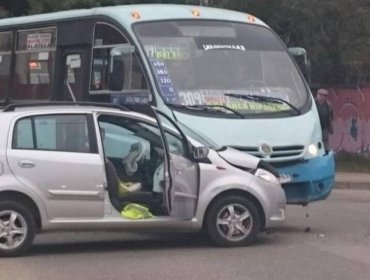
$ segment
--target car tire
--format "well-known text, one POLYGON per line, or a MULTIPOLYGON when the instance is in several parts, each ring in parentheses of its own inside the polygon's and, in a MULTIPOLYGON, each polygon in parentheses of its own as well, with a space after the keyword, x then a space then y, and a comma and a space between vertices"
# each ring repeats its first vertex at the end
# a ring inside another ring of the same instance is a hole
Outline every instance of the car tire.
POLYGON ((0 257, 13 257, 18 256, 24 253, 31 245, 35 236, 35 221, 29 209, 18 202, 14 201, 0 201, 0 257))
POLYGON ((244 197, 232 195, 221 197, 212 203, 205 218, 205 228, 207 233, 211 240, 219 246, 226 247, 230 247, 245 246, 254 241, 261 227, 261 218, 256 206, 252 201, 244 197))

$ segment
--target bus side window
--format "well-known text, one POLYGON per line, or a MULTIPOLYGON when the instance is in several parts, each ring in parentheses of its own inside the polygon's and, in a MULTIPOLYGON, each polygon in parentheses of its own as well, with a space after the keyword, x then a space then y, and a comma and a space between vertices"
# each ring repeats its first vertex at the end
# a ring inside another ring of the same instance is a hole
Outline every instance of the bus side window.
POLYGON ((99 91, 126 91, 148 89, 147 82, 143 73, 142 68, 135 53, 115 53, 114 50, 123 47, 131 47, 128 41, 121 32, 112 26, 104 23, 97 23, 95 27, 93 55, 93 60, 91 72, 90 87, 90 92, 99 93, 99 91))
POLYGON ((112 61, 112 70, 110 74, 109 85, 109 90, 116 91, 118 91, 123 90, 124 86, 125 70, 125 63, 120 59, 116 57, 114 57, 112 61))
POLYGON ((0 103, 6 99, 9 85, 9 80, 11 61, 11 53, 12 37, 12 33, 10 32, 0 32, 0 103))
POLYGON ((111 60, 111 69, 109 75, 109 90, 116 91, 120 91, 141 90, 148 89, 147 83, 140 64, 137 57, 135 53, 131 53, 127 54, 123 54, 119 56, 114 56, 111 60))
POLYGON ((18 31, 17 35, 16 58, 16 62, 14 84, 14 91, 11 97, 15 100, 46 99, 50 99, 51 91, 51 84, 54 70, 56 43, 56 28, 50 27, 51 28, 29 29, 31 30, 18 31))
POLYGON ((135 54, 132 61, 131 76, 131 89, 149 89, 147 81, 144 74, 143 69, 136 55, 135 54))

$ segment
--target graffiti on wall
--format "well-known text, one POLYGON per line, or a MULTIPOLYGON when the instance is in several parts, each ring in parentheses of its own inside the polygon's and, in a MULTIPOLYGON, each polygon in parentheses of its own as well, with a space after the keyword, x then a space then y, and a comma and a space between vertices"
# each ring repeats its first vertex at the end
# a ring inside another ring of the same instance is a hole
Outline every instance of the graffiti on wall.
POLYGON ((366 88, 348 89, 330 89, 328 99, 332 105, 334 113, 334 121, 333 123, 334 131, 329 140, 330 147, 336 151, 343 151, 353 153, 370 154, 370 87, 366 88))

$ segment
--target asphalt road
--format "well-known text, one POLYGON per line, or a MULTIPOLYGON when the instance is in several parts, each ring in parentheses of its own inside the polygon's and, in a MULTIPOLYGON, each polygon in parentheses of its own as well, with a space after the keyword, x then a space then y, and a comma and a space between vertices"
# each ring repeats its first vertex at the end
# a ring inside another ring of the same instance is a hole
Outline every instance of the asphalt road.
POLYGON ((308 211, 310 217, 306 218, 306 209, 299 206, 289 206, 287 210, 287 221, 285 225, 273 232, 261 234, 256 243, 250 247, 229 249, 215 248, 205 239, 192 234, 147 234, 89 233, 45 234, 37 237, 35 244, 27 256, 20 258, 0 259, 0 280, 98 280, 155 279, 165 280, 170 279, 183 280, 230 279, 309 280, 331 279, 340 280, 345 279, 370 280, 370 191, 335 190, 328 200, 311 204, 308 211))

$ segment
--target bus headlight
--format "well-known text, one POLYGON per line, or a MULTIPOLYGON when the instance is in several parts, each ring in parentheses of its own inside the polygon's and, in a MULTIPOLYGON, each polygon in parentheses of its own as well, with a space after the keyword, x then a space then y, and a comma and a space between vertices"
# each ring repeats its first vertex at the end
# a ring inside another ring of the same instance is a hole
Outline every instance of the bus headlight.
POLYGON ((318 155, 318 149, 317 145, 313 144, 310 144, 308 147, 308 152, 311 156, 315 156, 314 157, 318 155))
POLYGON ((270 172, 264 169, 259 168, 255 171, 254 175, 263 179, 271 183, 278 185, 280 185, 280 184, 277 178, 270 172))

